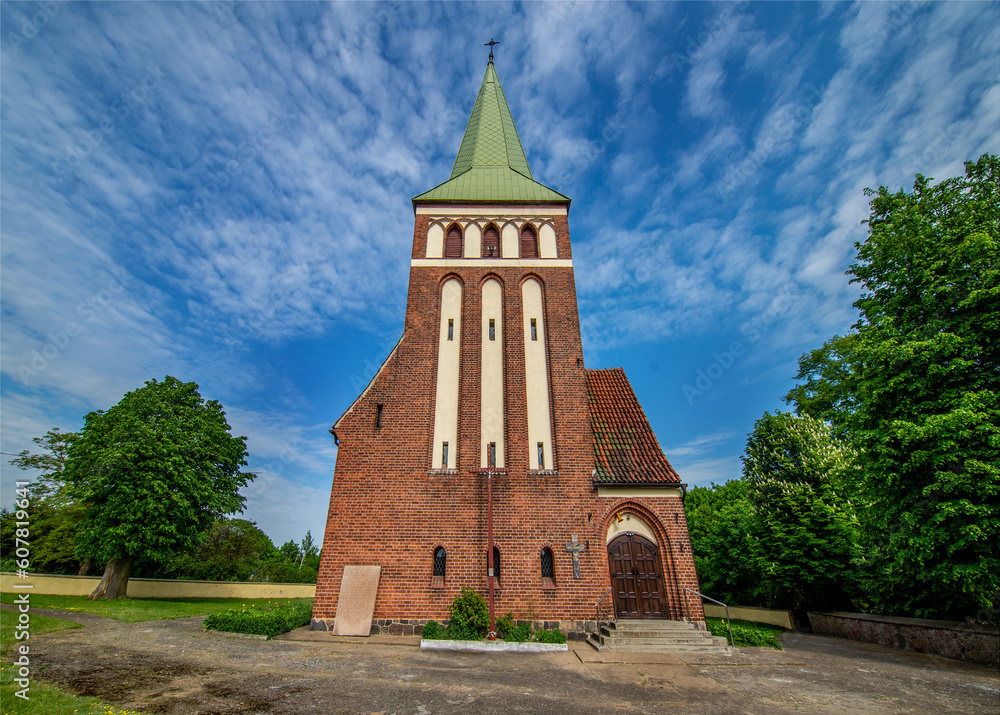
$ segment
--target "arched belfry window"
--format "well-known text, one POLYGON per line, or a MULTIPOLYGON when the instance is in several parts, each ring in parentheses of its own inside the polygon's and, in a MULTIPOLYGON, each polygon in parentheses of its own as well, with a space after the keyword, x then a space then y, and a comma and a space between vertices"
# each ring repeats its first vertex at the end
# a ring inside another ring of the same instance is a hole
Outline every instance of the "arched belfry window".
POLYGON ((463 255, 463 237, 461 228, 457 225, 452 225, 447 232, 445 243, 445 258, 461 258, 463 255))
POLYGON ((499 258, 501 254, 500 249, 500 235, 495 225, 491 224, 484 230, 482 237, 482 258, 499 258))
POLYGON ((533 227, 529 224, 525 224, 521 229, 520 238, 520 258, 538 258, 538 242, 537 235, 533 227))
POLYGON ((555 588, 554 573, 554 562, 552 552, 550 548, 546 547, 542 549, 540 556, 540 563, 543 588, 555 588))
POLYGON ((432 587, 443 587, 446 570, 446 551, 444 547, 438 547, 435 551, 434 555, 432 587))

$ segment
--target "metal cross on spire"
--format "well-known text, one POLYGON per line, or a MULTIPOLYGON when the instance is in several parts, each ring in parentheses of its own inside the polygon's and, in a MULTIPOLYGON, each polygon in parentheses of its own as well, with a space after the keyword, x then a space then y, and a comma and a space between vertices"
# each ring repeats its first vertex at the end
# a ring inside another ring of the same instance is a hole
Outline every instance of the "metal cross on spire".
POLYGON ((494 55, 493 50, 493 46, 501 43, 491 38, 490 42, 484 43, 484 46, 490 46, 489 62, 493 63, 494 55))

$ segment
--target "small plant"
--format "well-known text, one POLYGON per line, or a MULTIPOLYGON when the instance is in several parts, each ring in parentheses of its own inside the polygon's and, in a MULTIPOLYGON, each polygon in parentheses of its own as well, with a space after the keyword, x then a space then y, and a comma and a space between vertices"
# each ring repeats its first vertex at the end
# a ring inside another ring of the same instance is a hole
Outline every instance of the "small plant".
POLYGON ((308 624, 311 618, 311 604, 283 604, 279 602, 269 602, 260 606, 253 604, 238 608, 234 608, 208 616, 203 623, 205 628, 219 631, 263 635, 270 637, 281 634, 308 624))
POLYGON ((564 644, 567 640, 566 636, 559 628, 554 628, 550 630, 543 629, 535 634, 535 641, 542 643, 564 644))
POLYGON ((530 624, 522 622, 503 634, 504 639, 509 642, 526 642, 530 640, 531 634, 530 624))
POLYGON ((434 620, 430 620, 424 625, 421 634, 421 638, 429 640, 438 640, 444 638, 444 630, 438 622, 434 620))
POLYGON ((508 635, 514 629, 515 625, 512 612, 509 611, 506 615, 502 616, 496 620, 496 629, 499 636, 505 639, 509 640, 508 635))

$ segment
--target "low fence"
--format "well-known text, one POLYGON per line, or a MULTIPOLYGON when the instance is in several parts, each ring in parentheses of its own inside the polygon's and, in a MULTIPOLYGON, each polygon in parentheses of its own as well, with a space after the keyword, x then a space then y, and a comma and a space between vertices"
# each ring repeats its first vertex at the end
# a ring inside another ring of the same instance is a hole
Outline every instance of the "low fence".
POLYGON ((1000 626, 967 623, 882 616, 844 612, 812 612, 808 614, 814 633, 878 644, 884 646, 937 655, 1000 669, 1000 626))
MULTIPOLYGON (((735 606, 729 606, 729 615, 731 619, 748 621, 777 626, 789 630, 794 630, 794 621, 790 611, 751 607, 735 606)), ((706 617, 725 618, 726 614, 725 607, 706 603, 703 606, 706 617)))
MULTIPOLYGON (((128 583, 126 596, 138 598, 244 598, 248 599, 271 598, 314 598, 316 584, 297 584, 254 582, 231 582, 130 578, 128 583)), ((16 573, 0 573, 0 592, 30 593, 52 595, 89 596, 100 583, 100 577, 51 575, 39 575, 31 574, 25 579, 19 578, 16 573)))

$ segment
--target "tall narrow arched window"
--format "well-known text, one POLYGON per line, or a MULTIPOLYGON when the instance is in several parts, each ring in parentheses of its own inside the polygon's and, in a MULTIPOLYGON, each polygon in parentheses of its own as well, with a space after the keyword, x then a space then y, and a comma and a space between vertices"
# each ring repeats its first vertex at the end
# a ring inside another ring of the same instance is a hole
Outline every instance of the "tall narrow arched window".
POLYGON ((463 255, 463 235, 460 227, 456 225, 452 225, 448 231, 445 242, 445 258, 461 258, 463 255))
POLYGON ((537 235, 533 227, 529 224, 525 224, 521 229, 520 238, 520 258, 538 258, 538 242, 537 235))
POLYGON ((482 237, 482 258, 499 258, 501 254, 500 249, 500 235, 495 225, 491 224, 484 230, 482 237))
MULTIPOLYGON (((493 550, 493 565, 494 585, 499 587, 501 574, 500 565, 500 553, 498 548, 494 545, 493 550)), ((489 574, 488 569, 489 565, 487 560, 487 577, 489 574)))
POLYGON ((438 547, 434 552, 432 587, 443 587, 446 570, 446 551, 444 547, 438 547))
POLYGON ((541 550, 540 559, 542 582, 543 588, 555 588, 554 575, 554 564, 552 551, 547 546, 541 550))

